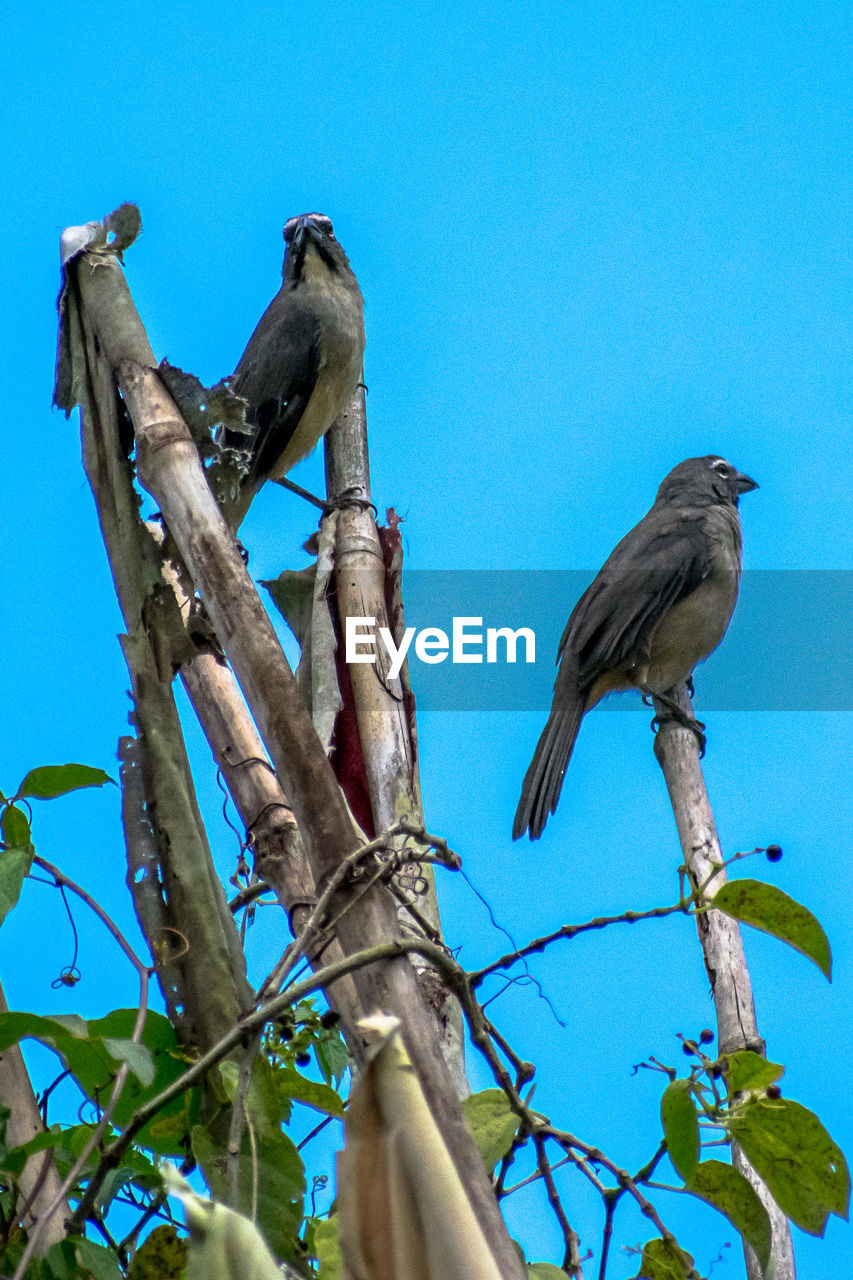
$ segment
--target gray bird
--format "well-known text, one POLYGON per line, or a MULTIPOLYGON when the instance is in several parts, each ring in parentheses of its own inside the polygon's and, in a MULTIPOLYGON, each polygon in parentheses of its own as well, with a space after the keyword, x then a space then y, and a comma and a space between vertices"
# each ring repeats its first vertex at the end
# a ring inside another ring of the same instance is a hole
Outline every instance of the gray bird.
POLYGON ((250 450, 249 468, 229 517, 236 529, 264 480, 281 478, 313 448, 347 406, 358 385, 365 344, 362 294, 346 255, 334 235, 331 220, 320 213, 310 213, 289 219, 284 228, 285 251, 281 288, 264 313, 252 335, 231 379, 232 389, 250 403, 251 411, 246 418, 254 428, 251 438, 225 431, 224 444, 250 450))
POLYGON ((693 669, 719 645, 727 629, 739 591, 742 540, 738 508, 739 496, 759 486, 720 457, 711 455, 682 461, 664 479, 648 514, 620 541, 571 614, 559 645, 558 668, 551 711, 524 780, 513 827, 514 840, 528 830, 531 841, 540 837, 549 815, 555 811, 582 717, 609 692, 637 688, 646 694, 665 695, 691 676, 693 669))

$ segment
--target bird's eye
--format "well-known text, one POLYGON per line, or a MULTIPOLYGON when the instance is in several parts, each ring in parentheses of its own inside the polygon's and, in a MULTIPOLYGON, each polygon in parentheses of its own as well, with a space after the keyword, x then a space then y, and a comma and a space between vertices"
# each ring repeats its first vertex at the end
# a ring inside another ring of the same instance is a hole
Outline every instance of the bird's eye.
POLYGON ((725 462, 717 461, 712 464, 712 469, 717 471, 721 478, 728 479, 729 475, 729 469, 725 462))

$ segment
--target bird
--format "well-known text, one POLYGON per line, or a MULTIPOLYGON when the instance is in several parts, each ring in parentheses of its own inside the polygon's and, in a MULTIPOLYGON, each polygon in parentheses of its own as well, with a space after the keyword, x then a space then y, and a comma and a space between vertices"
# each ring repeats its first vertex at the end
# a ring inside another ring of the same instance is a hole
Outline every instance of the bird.
POLYGON ((252 430, 251 436, 226 429, 220 442, 233 449, 249 449, 248 468, 227 516, 236 530, 254 497, 266 479, 279 479, 312 450, 349 403, 360 381, 365 342, 362 294, 346 254, 336 238, 331 220, 321 213, 309 213, 290 218, 283 228, 285 246, 281 287, 258 322, 229 382, 231 390, 250 403, 246 419, 252 430))
POLYGON ((650 511, 618 544, 571 613, 560 642, 552 708, 525 777, 513 826, 514 840, 528 831, 531 840, 538 839, 556 806, 583 716, 609 692, 635 688, 660 698, 701 735, 702 724, 684 719, 668 692, 691 678, 694 668, 718 646, 726 632, 737 598, 741 569, 742 539, 738 506, 739 496, 758 488, 758 483, 715 454, 680 461, 662 481, 650 511))

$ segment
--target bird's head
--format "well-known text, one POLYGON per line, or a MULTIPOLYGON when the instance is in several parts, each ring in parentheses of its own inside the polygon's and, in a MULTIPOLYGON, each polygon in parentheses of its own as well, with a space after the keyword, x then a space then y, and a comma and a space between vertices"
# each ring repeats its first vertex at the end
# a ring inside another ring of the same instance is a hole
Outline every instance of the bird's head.
POLYGON ((298 279, 302 274, 306 259, 314 255, 321 259, 330 270, 337 270, 346 259, 335 237, 331 220, 321 213, 310 213, 290 218, 283 228, 285 251, 282 277, 293 280, 298 279))
POLYGON ((727 460, 716 455, 708 455, 682 461, 667 475, 659 487, 657 501, 719 504, 737 506, 740 496, 759 487, 757 482, 731 465, 727 460))

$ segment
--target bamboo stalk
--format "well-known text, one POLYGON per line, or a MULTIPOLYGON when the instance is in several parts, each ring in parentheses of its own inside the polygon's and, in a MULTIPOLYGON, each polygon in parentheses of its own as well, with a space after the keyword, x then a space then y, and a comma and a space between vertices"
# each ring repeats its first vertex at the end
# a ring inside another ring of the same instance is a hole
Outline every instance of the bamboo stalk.
MULTIPOLYGON (((203 1046, 215 1041, 251 1001, 243 954, 212 860, 198 810, 171 685, 174 666, 191 650, 179 612, 163 590, 160 551, 140 519, 129 463, 120 445, 119 404, 111 366, 82 308, 72 266, 67 314, 74 332, 76 396, 80 407, 83 463, 94 497, 110 567, 127 633, 121 641, 133 688, 140 751, 136 756, 149 824, 156 819, 158 856, 162 880, 149 868, 159 887, 163 925, 169 933, 146 937, 155 957, 159 946, 181 954, 179 961, 158 964, 166 1002, 181 1012, 178 1025, 184 1039, 203 1046)), ((112 309, 105 323, 116 336, 117 349, 154 361, 142 326, 134 327, 132 305, 119 293, 111 298, 112 309)), ((87 269, 97 274, 105 269, 98 254, 87 269)))
MULTIPOLYGON (((334 553, 336 596, 341 632, 345 632, 347 617, 373 617, 377 628, 386 626, 399 644, 402 632, 402 602, 398 606, 399 616, 389 617, 388 574, 371 502, 365 395, 363 384, 357 390, 349 410, 327 434, 325 444, 327 494, 332 503, 352 497, 355 501, 338 512, 334 553)), ((402 817, 422 826, 423 820, 414 720, 414 699, 408 695, 408 661, 398 677, 390 678, 386 651, 378 644, 375 663, 355 663, 348 666, 366 772, 375 832, 391 829, 402 817)), ((427 1003, 436 1013, 436 1028, 457 1093, 464 1098, 470 1091, 464 1060, 464 1030, 461 1009, 440 974, 415 957, 427 1003)), ((441 925, 433 868, 417 865, 418 878, 427 888, 417 901, 417 909, 440 937, 441 925)), ((405 906, 399 910, 404 927, 423 932, 405 906)), ((418 865, 418 845, 412 838, 398 838, 394 845, 412 847, 412 862, 418 865)))
MULTIPOLYGON (((686 864, 694 887, 705 882, 717 866, 722 867, 723 857, 702 772, 696 735, 673 719, 664 706, 655 702, 655 709, 662 722, 653 747, 665 779, 686 864)), ((722 1054, 748 1048, 763 1055, 766 1047, 759 1034, 750 979, 738 923, 717 910, 697 913, 697 928, 716 1010, 719 1049, 722 1054)), ((767 1270, 763 1271, 750 1245, 744 1244, 748 1279, 756 1280, 795 1280, 795 1264, 789 1224, 765 1185, 749 1164, 737 1143, 732 1143, 732 1163, 749 1179, 769 1214, 772 1234, 771 1254, 767 1270)), ((711 901, 727 878, 724 870, 719 870, 705 891, 705 901, 711 901)), ((676 700, 687 716, 693 718, 693 708, 685 686, 678 687, 676 700)))
MULTIPOLYGON (((70 1206, 61 1196, 62 1181, 54 1163, 52 1149, 47 1149, 30 1156, 18 1179, 19 1197, 14 1209, 23 1228, 37 1237, 33 1249, 35 1256, 44 1258, 52 1246, 65 1237, 65 1219, 70 1216, 70 1206)), ((21 1051, 17 1043, 0 1053, 0 1104, 11 1112, 6 1125, 5 1141, 9 1148, 21 1146, 43 1132, 45 1127, 21 1051)), ((3 991, 0 986, 0 1013, 9 1012, 3 991)))
MULTIPOLYGON (((84 251, 76 260, 78 281, 85 310, 129 410, 135 427, 139 480, 157 502, 236 675, 297 818, 316 883, 320 889, 345 855, 358 847, 358 838, 324 751, 296 689, 296 685, 274 631, 209 488, 191 435, 151 363, 127 337, 134 327, 145 334, 117 262, 84 251)), ((363 1010, 396 1014, 404 1029, 404 1039, 431 1107, 503 1275, 521 1276, 522 1268, 503 1223, 478 1150, 465 1123, 409 958, 401 956, 359 970, 355 980, 363 1010)), ((337 933, 346 955, 394 938, 399 931, 392 898, 382 885, 356 898, 343 892, 348 909, 338 916, 337 933)))

